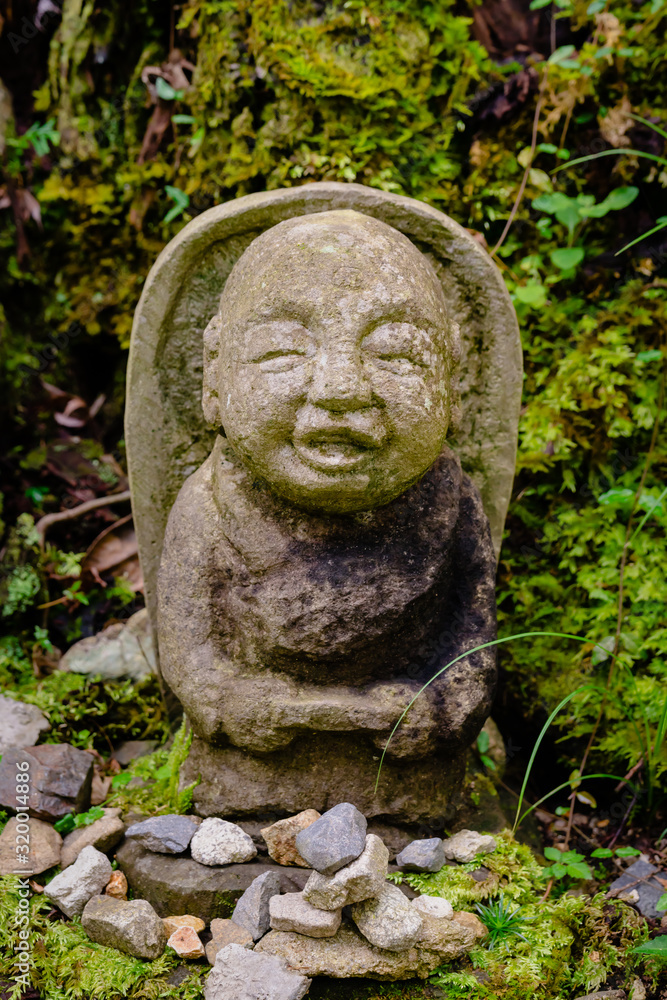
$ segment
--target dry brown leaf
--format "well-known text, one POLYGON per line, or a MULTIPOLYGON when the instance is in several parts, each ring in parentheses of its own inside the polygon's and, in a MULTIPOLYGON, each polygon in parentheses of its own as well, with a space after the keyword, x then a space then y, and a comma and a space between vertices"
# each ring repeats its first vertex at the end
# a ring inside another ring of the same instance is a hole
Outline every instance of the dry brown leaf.
POLYGON ((118 570, 132 559, 137 557, 138 549, 136 535, 131 521, 131 514, 117 520, 98 535, 87 551, 82 564, 82 571, 90 573, 98 583, 104 585, 101 574, 114 569, 118 570))

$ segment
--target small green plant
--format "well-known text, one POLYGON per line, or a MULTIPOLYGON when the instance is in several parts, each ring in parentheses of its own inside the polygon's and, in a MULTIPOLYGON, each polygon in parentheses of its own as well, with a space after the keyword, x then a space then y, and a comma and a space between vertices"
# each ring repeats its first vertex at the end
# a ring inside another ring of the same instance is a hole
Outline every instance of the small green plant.
POLYGON ((573 850, 563 851, 550 845, 544 849, 544 856, 553 863, 542 870, 541 877, 547 879, 561 880, 567 878, 592 880, 594 876, 583 855, 573 850))
POLYGON ((183 190, 171 185, 165 185, 165 192, 170 199, 176 204, 168 211, 163 220, 164 223, 169 223, 179 217, 189 205, 190 198, 183 190))
POLYGON ((54 829, 63 836, 75 829, 87 826, 104 817, 104 809, 100 806, 95 806, 86 812, 78 814, 71 814, 70 812, 54 823, 54 829))
POLYGON ((516 937, 527 940, 521 931, 525 923, 525 917, 521 914, 519 906, 512 908, 510 904, 504 901, 503 892, 498 899, 487 904, 477 904, 476 909, 482 922, 489 932, 489 948, 494 948, 501 943, 507 947, 509 938, 516 937))
POLYGON ((490 771, 495 771, 497 766, 488 753, 490 746, 490 736, 486 730, 482 730, 477 738, 476 745, 481 763, 490 771))

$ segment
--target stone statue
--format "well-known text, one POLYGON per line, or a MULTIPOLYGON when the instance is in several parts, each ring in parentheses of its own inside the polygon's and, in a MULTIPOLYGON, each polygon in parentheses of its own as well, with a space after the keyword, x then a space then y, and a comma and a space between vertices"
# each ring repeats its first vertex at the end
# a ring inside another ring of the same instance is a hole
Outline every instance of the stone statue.
POLYGON ((465 753, 488 715, 495 682, 495 650, 481 650, 456 663, 421 694, 392 739, 378 794, 373 789, 380 753, 403 709, 439 669, 458 655, 495 638, 495 552, 481 495, 447 440, 460 415, 458 363, 461 351, 456 295, 449 300, 433 261, 401 230, 366 212, 336 204, 280 220, 251 237, 226 277, 217 309, 203 334, 203 414, 213 433, 209 456, 186 477, 169 512, 157 579, 157 627, 162 676, 184 707, 196 737, 182 777, 202 779, 194 797, 201 813, 241 817, 268 811, 290 813, 352 800, 366 813, 409 823, 446 815, 463 770, 465 753))

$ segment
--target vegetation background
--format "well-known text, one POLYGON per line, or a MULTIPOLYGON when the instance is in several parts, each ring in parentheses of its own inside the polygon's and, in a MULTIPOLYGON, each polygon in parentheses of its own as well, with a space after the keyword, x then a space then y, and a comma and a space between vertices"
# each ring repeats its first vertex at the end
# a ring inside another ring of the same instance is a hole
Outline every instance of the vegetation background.
POLYGON ((500 563, 498 589, 502 635, 533 631, 577 634, 585 644, 544 636, 506 642, 499 651, 503 682, 494 714, 509 745, 521 749, 563 697, 586 685, 558 716, 560 766, 575 786, 581 769, 634 775, 639 787, 629 806, 650 825, 667 826, 659 781, 667 765, 667 596, 665 374, 667 319, 667 163, 665 148, 665 0, 339 0, 136 0, 63 0, 5 0, 0 18, 0 272, 2 363, 0 460, 3 479, 0 683, 43 708, 53 724, 51 737, 105 750, 118 736, 163 736, 167 723, 155 684, 105 686, 54 670, 60 650, 141 607, 141 582, 128 504, 109 503, 50 524, 40 519, 126 490, 122 423, 125 367, 133 313, 146 274, 161 249, 187 221, 216 203, 250 192, 323 180, 353 181, 422 199, 452 216, 493 253, 516 305, 523 336, 526 375, 517 476, 500 563))

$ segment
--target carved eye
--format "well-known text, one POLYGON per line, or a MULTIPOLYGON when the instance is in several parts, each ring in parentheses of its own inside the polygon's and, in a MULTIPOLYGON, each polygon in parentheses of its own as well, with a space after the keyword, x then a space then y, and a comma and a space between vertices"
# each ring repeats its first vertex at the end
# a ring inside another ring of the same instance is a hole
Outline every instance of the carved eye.
POLYGON ((268 352, 257 360, 261 371, 271 373, 276 373, 285 372, 301 365, 308 360, 308 355, 306 351, 298 348, 291 349, 285 348, 268 352))
POLYGON ((424 332, 411 324, 403 323, 382 324, 362 340, 362 352, 376 367, 400 375, 420 375, 435 362, 430 340, 424 332))

